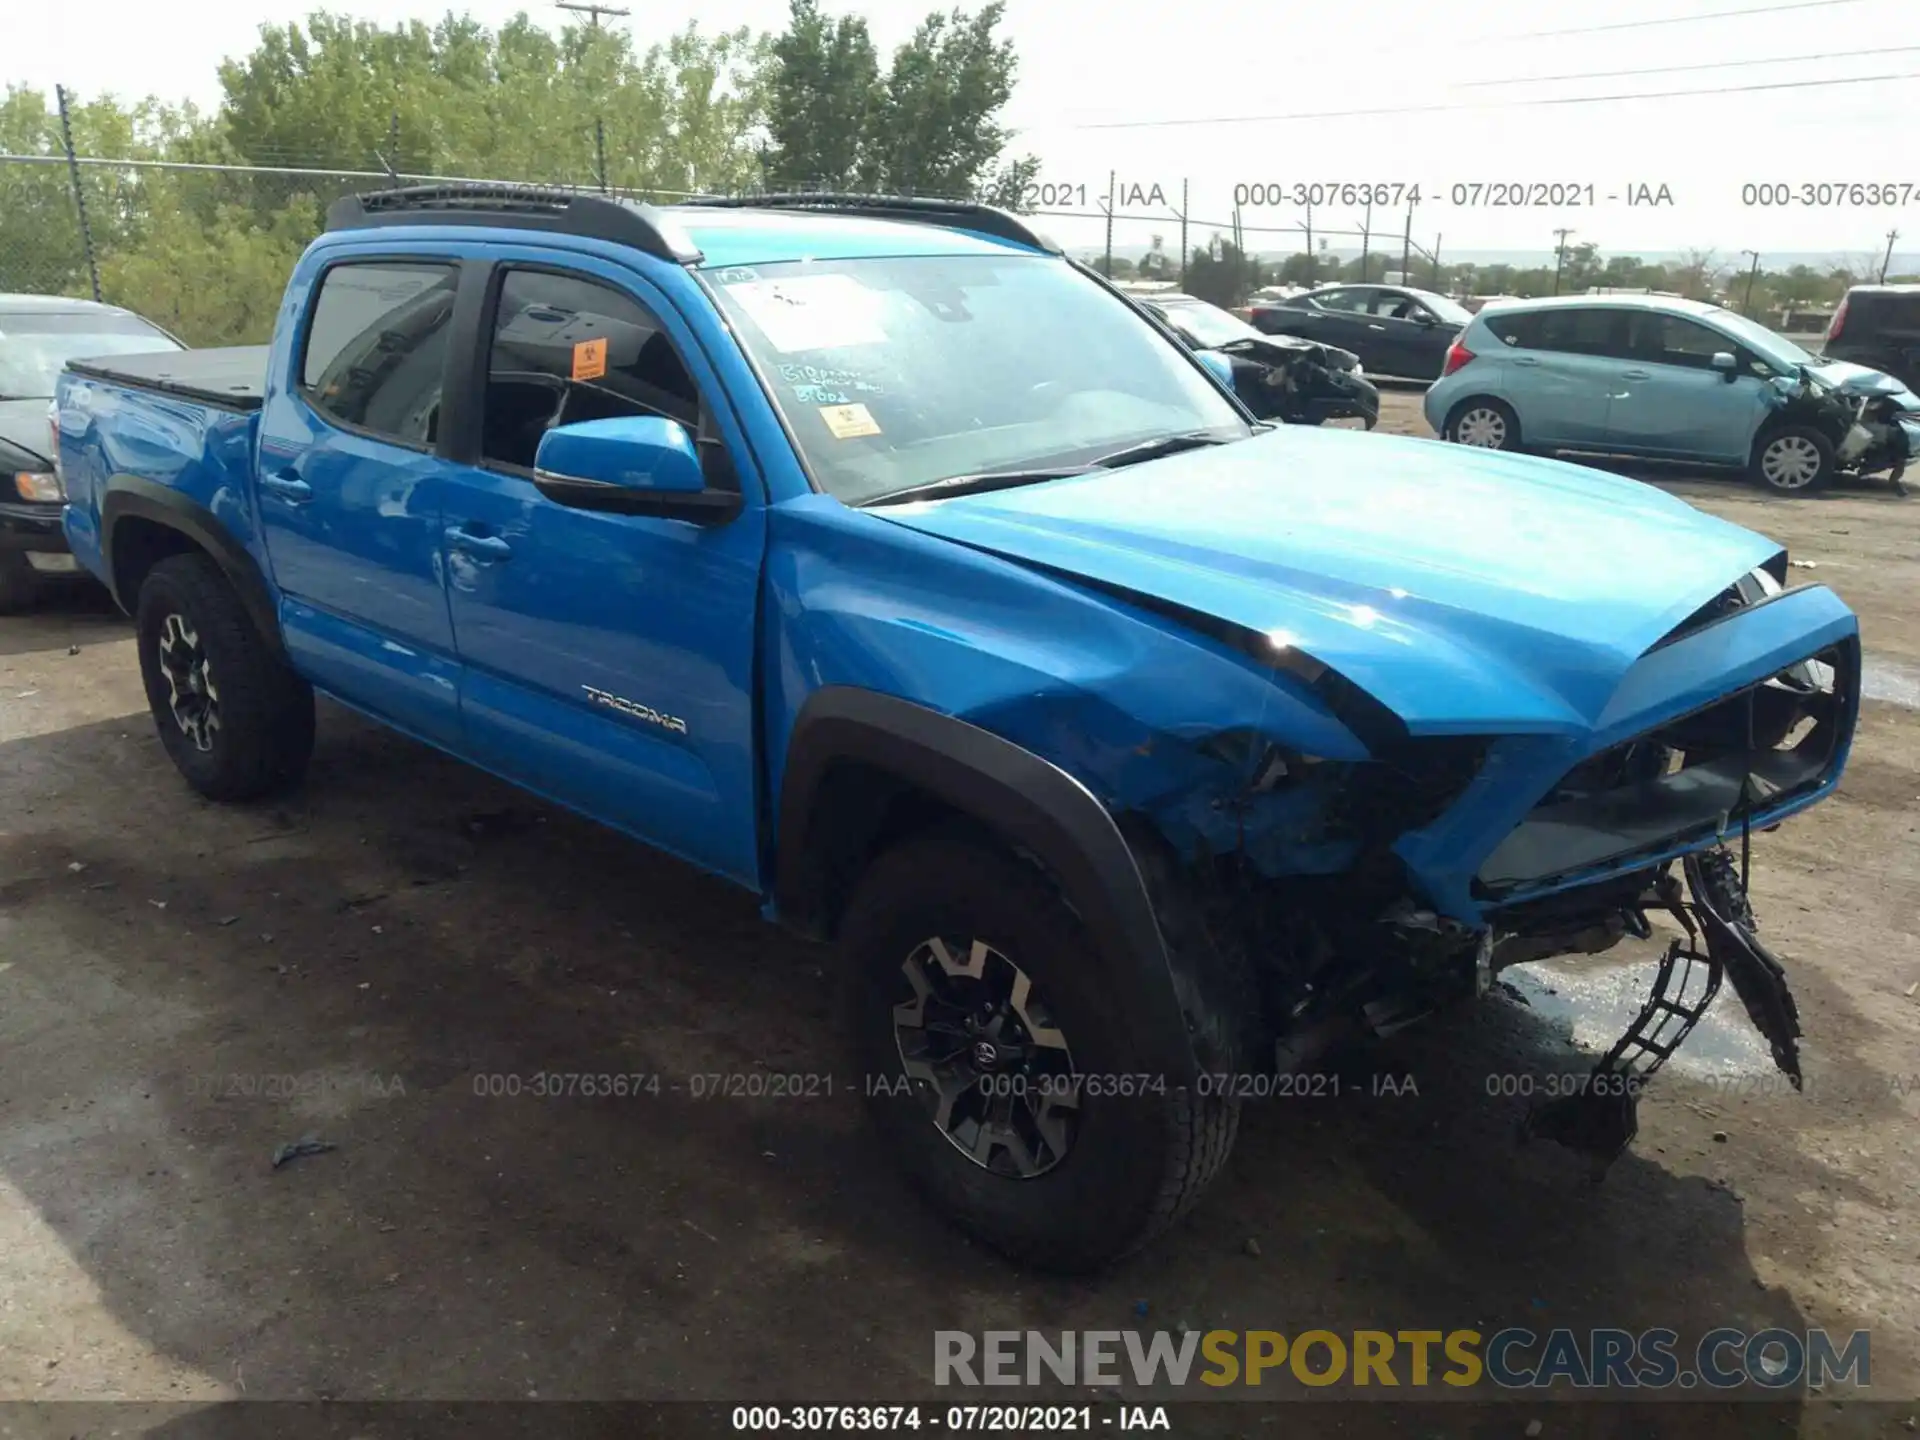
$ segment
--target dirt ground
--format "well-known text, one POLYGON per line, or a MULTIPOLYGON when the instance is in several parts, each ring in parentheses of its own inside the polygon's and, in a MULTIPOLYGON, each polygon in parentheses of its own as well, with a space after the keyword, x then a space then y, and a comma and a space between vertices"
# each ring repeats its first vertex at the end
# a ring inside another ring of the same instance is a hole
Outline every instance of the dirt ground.
MULTIPOLYGON (((763 927, 751 898, 329 706, 306 788, 280 805, 219 808, 191 796, 164 758, 145 710, 127 625, 103 604, 66 599, 0 625, 0 1400, 431 1399, 927 1400, 935 1329, 1627 1327, 1872 1330, 1872 1398, 1920 1398, 1920 891, 1913 864, 1919 799, 1920 505, 1866 488, 1778 501, 1734 481, 1658 478, 1696 504, 1780 538, 1861 613, 1875 677, 1849 773, 1836 799, 1755 844, 1755 903, 1769 939, 1789 960, 1807 1037, 1807 1093, 1726 1080, 1768 1071, 1730 995, 1643 1105, 1638 1144, 1598 1187, 1566 1153, 1515 1142, 1524 1099, 1488 1095, 1489 1075, 1561 1072, 1628 1013, 1647 953, 1545 971, 1481 1008, 1386 1042, 1363 1066, 1417 1078, 1419 1095, 1255 1102, 1229 1173, 1196 1216, 1141 1257, 1093 1282, 1034 1278, 955 1238, 884 1168, 845 1079, 830 1098, 695 1099, 695 1075, 843 1072, 828 1019, 827 957, 763 927), (615 1099, 481 1093, 543 1073, 658 1075, 663 1090, 615 1099), (337 1147, 273 1169, 275 1148, 309 1135, 337 1147)), ((1728 1434, 1904 1434, 1919 1409, 1806 1394, 1728 1434)), ((1491 1419, 1384 1423, 1379 1433, 1542 1433, 1601 1433, 1579 1404, 1508 1398, 1491 1419)), ((1241 1406, 1221 1434, 1357 1433, 1389 1409, 1241 1406)), ((1424 434, 1415 393, 1388 396, 1386 428, 1424 434)), ((47 1434, 84 1430, 38 1411, 47 1434)))

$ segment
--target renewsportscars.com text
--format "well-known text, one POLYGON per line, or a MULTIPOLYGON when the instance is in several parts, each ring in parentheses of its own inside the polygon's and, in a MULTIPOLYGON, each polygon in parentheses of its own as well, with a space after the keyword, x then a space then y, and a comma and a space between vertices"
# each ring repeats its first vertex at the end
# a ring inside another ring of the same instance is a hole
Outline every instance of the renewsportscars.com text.
POLYGON ((1034 1331, 935 1331, 934 1376, 937 1386, 1113 1385, 1237 1387, 1281 1386, 1454 1387, 1641 1389, 1731 1389, 1747 1385, 1776 1390, 1846 1381, 1863 1388, 1870 1384, 1870 1338, 1865 1330, 1835 1338, 1824 1331, 1711 1329, 1689 1346, 1673 1329, 1531 1330, 1515 1327, 1484 1335, 1476 1330, 1307 1330, 1290 1335, 1275 1331, 1034 1331))

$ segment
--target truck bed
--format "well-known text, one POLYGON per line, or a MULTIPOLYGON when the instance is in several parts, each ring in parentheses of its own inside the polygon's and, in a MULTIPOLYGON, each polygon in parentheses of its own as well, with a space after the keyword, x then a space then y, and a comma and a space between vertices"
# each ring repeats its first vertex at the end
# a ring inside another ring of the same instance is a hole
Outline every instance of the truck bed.
POLYGON ((258 410, 262 404, 269 347, 263 345, 133 354, 67 362, 72 373, 128 387, 145 389, 243 413, 258 410))

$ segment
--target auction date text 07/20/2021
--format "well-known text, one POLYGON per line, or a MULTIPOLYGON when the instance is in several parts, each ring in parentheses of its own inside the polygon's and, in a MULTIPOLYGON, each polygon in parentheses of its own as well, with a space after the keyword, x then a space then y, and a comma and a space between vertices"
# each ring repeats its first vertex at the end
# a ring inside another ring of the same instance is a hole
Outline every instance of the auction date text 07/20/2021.
MULTIPOLYGON (((1470 179, 1437 184, 1397 180, 1322 179, 1318 180, 1257 179, 1234 183, 1231 198, 1235 209, 1398 208, 1421 206, 1457 209, 1516 209, 1675 208, 1685 199, 1737 205, 1743 208, 1898 211, 1920 207, 1920 179, 1872 178, 1799 179, 1784 177, 1721 183, 1710 197, 1678 192, 1670 181, 1619 177, 1535 179, 1516 178, 1470 179)), ((1180 183, 1118 179, 1106 184, 1041 178, 1026 185, 1020 199, 1027 210, 1086 209, 1169 213, 1196 200, 1180 183)))

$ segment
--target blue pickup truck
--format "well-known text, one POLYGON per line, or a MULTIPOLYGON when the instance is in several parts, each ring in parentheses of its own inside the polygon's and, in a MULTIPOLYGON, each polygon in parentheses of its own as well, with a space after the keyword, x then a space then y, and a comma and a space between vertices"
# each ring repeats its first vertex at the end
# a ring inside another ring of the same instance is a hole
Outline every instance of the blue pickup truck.
POLYGON ((1486 992, 1502 967, 1649 936, 1654 914, 1677 921, 1645 1008, 1580 1088, 1531 1113, 1528 1128, 1607 1161, 1632 1142, 1637 1092, 1727 981, 1796 1081, 1800 1027, 1782 965, 1756 934, 1743 869, 1750 836, 1819 801, 1839 782, 1859 706, 1857 620, 1826 587, 1792 586, 1782 548, 1644 485, 1551 461, 1396 437, 1262 425, 1164 324, 1012 215, 978 206, 868 197, 775 196, 658 206, 517 187, 390 191, 342 200, 292 275, 271 346, 74 362, 60 379, 56 419, 72 550, 136 619, 139 660, 160 737, 185 779, 205 796, 240 801, 300 782, 320 693, 757 892, 770 919, 840 947, 849 1041, 883 1144, 939 1208, 1010 1255, 1083 1271, 1136 1248, 1191 1207, 1227 1159, 1243 1101, 1311 1078, 1324 1055, 1486 992))

